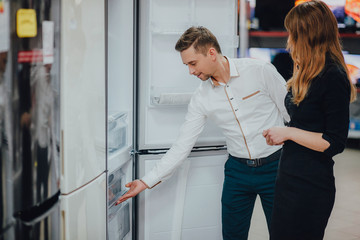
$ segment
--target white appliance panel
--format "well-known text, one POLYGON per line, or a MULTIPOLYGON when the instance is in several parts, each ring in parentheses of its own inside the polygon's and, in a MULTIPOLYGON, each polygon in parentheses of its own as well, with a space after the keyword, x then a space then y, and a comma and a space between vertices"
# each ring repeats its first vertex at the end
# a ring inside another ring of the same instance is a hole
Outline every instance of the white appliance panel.
POLYGON ((195 12, 195 21, 200 25, 205 26, 209 25, 209 28, 211 25, 211 31, 216 35, 214 36, 234 35, 234 31, 236 31, 236 23, 233 21, 237 19, 237 7, 238 1, 230 0, 217 1, 215 0, 195 0, 194 2, 195 8, 194 6, 195 12), (220 17, 214 17, 218 15, 220 17))
POLYGON ((128 161, 132 148, 133 136, 132 132, 133 128, 133 79, 134 75, 133 52, 134 48, 133 37, 134 26, 133 21, 133 15, 134 1, 130 0, 109 0, 107 8, 108 34, 108 63, 107 67, 108 77, 108 93, 107 97, 108 103, 108 108, 107 112, 108 116, 108 163, 107 170, 111 172, 128 161))
POLYGON ((86 239, 91 240, 106 239, 106 174, 104 173, 97 178, 81 188, 67 195, 60 195, 61 223, 62 233, 61 239, 69 240, 76 239, 86 239))
MULTIPOLYGON (((227 155, 226 151, 193 152, 186 161, 176 171, 168 180, 160 184, 151 190, 147 190, 140 195, 138 208, 139 210, 139 239, 151 240, 156 239, 181 239, 185 240, 200 239, 218 240, 222 238, 221 233, 221 197, 224 174, 224 165, 227 159, 227 155)), ((140 176, 149 171, 163 155, 141 155, 139 158, 139 172, 140 176)))
POLYGON ((208 28, 217 38, 221 47, 222 52, 225 56, 232 57, 236 57, 236 50, 239 44, 239 37, 237 34, 238 28, 237 7, 238 1, 230 0, 221 1, 213 0, 210 1, 206 0, 196 0, 194 10, 195 8, 195 22, 200 26, 204 26, 208 28), (213 17, 215 16, 222 16, 220 17, 213 17))
POLYGON ((134 104, 133 100, 134 80, 134 18, 134 0, 109 0, 107 3, 107 42, 108 46, 107 61, 108 86, 107 90, 107 94, 108 107, 107 111, 108 117, 108 127, 107 144, 108 148, 107 171, 108 178, 107 203, 108 212, 107 217, 108 228, 107 236, 109 240, 128 240, 132 239, 133 228, 132 224, 133 218, 132 212, 133 206, 132 199, 115 206, 116 200, 128 190, 124 185, 133 180, 133 157, 129 154, 133 148, 133 114, 134 104))
MULTIPOLYGON (((184 121, 188 103, 192 94, 201 82, 195 77, 190 75, 187 67, 182 63, 180 55, 174 48, 177 41, 181 35, 188 27, 202 25, 210 29, 217 37, 222 48, 223 54, 229 57, 235 57, 238 45, 237 26, 237 1, 229 0, 219 2, 215 0, 207 1, 203 0, 199 1, 191 0, 186 1, 164 0, 141 0, 140 5, 140 31, 139 70, 139 123, 139 149, 146 149, 169 148, 176 138, 180 127, 184 121), (219 14, 219 10, 223 17, 211 17, 219 14)), ((196 146, 225 145, 225 140, 220 130, 209 122, 197 141, 196 146)))
POLYGON ((158 28, 168 27, 167 30, 171 31, 178 30, 179 28, 190 24, 191 12, 191 8, 193 5, 194 1, 190 0, 177 1, 159 0, 149 1, 149 12, 151 15, 151 19, 153 27, 160 27, 158 28), (176 29, 174 29, 174 26, 179 27, 176 29))
POLYGON ((84 185, 105 171, 105 134, 105 118, 106 114, 105 103, 105 30, 104 1, 89 0, 87 1, 62 1, 61 44, 61 136, 62 161, 61 188, 62 193, 68 193, 84 185))

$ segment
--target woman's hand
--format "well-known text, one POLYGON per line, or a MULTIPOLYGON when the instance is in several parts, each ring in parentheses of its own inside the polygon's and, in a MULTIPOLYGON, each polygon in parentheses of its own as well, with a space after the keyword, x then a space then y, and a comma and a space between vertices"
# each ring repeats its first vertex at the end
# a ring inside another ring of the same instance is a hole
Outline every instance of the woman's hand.
POLYGON ((125 194, 118 199, 115 205, 121 204, 120 203, 125 201, 130 198, 134 197, 141 192, 147 188, 147 186, 142 181, 138 180, 133 180, 135 181, 126 184, 125 187, 130 188, 125 194))
POLYGON ((289 140, 289 134, 290 128, 286 127, 273 127, 269 129, 263 131, 263 135, 266 139, 267 144, 270 145, 283 145, 286 140, 289 140))

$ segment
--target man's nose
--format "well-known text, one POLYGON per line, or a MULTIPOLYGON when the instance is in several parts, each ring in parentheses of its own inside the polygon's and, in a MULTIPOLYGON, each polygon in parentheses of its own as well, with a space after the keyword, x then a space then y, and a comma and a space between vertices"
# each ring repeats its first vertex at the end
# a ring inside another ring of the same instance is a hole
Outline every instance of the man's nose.
POLYGON ((193 69, 190 65, 189 67, 189 72, 192 76, 193 75, 195 71, 194 68, 193 69))

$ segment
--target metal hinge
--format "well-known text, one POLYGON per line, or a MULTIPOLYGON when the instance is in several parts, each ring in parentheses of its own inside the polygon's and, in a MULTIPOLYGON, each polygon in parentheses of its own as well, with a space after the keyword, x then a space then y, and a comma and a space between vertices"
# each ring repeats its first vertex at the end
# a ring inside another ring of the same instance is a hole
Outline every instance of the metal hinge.
POLYGON ((134 156, 139 153, 139 152, 134 149, 133 149, 129 152, 131 156, 134 156))

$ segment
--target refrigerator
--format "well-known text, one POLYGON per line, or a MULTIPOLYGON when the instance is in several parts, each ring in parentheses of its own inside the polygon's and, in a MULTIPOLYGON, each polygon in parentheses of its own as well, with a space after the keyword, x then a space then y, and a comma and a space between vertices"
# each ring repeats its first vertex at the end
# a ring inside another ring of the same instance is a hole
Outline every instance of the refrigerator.
POLYGON ((187 160, 176 170, 171 178, 152 189, 144 191, 137 197, 115 206, 114 201, 127 191, 124 185, 134 179, 140 178, 156 164, 176 140, 179 129, 183 122, 191 96, 200 83, 195 77, 189 75, 187 67, 182 63, 179 52, 174 49, 176 42, 183 32, 191 26, 204 26, 211 30, 217 37, 224 55, 231 58, 237 57, 239 46, 239 15, 238 1, 234 0, 217 1, 213 0, 187 0, 183 1, 167 0, 107 0, 107 7, 107 114, 108 206, 108 239, 137 239, 141 240, 170 239, 221 239, 221 194, 224 175, 224 164, 227 159, 227 154, 224 137, 216 125, 209 121, 199 138, 187 160))
POLYGON ((106 2, 93 0, 81 1, 65 0, 61 1, 49 0, 0 0, 0 7, 0 174, 1 183, 0 240, 43 239, 107 239, 107 214, 106 115, 105 8, 106 2))
POLYGON ((60 136, 61 153, 60 164, 60 187, 61 191, 60 200, 60 233, 61 239, 71 240, 76 239, 87 239, 92 240, 106 239, 107 223, 106 219, 107 213, 106 202, 107 198, 106 163, 106 103, 105 38, 105 1, 89 0, 83 1, 61 0, 61 49, 61 60, 60 69, 61 73, 60 136))
POLYGON ((60 214, 59 201, 60 190, 59 185, 59 164, 60 122, 59 117, 60 109, 59 105, 60 75, 59 35, 60 17, 60 4, 56 1, 39 1, 1 0, 0 5, 0 96, 0 115, 1 201, 1 226, 0 239, 59 239, 60 214))

